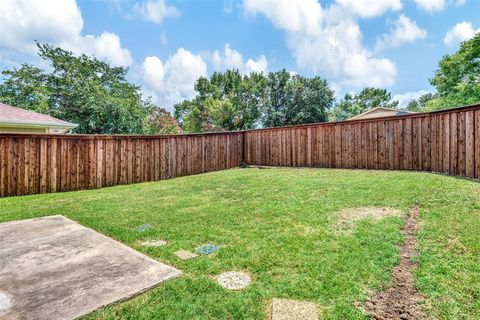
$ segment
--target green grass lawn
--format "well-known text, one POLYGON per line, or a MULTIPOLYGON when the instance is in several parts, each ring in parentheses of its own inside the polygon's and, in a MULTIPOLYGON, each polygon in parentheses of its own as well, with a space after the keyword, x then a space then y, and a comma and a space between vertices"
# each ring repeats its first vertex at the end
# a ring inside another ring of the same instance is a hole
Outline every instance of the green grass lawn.
POLYGON ((415 271, 416 284, 426 299, 424 307, 431 318, 452 319, 480 319, 480 183, 428 173, 315 169, 251 169, 230 170, 157 182, 95 190, 0 199, 0 222, 50 215, 61 214, 122 242, 154 258, 179 268, 185 274, 131 300, 101 309, 86 318, 93 319, 263 319, 267 317, 269 300, 273 298, 290 298, 316 302, 324 319, 365 319, 364 314, 353 306, 354 301, 364 301, 370 293, 388 286, 393 268, 399 261, 398 244, 403 241, 404 218, 390 217, 379 221, 363 220, 349 233, 338 232, 335 227, 337 211, 343 208, 362 207, 392 207, 408 212, 409 206, 420 206, 418 267, 415 271), (227 292, 213 281, 212 277, 229 270, 244 270, 251 274, 254 280, 251 286, 239 292, 227 292), (191 250, 207 242, 224 245, 218 253, 186 261, 177 259, 172 252, 182 249, 191 250), (152 239, 166 239, 169 245, 157 248, 145 248, 139 243, 152 239), (145 232, 136 231, 136 227, 148 223, 155 227, 145 232))

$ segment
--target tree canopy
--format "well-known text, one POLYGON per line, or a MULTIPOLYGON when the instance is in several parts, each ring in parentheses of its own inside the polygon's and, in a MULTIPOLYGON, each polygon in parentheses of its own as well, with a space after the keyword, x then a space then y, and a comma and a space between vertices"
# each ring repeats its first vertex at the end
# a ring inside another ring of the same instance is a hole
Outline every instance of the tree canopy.
POLYGON ((260 110, 261 100, 263 96, 264 84, 265 79, 261 74, 253 73, 249 75, 242 75, 236 70, 230 70, 223 73, 216 72, 209 78, 203 77, 199 78, 194 86, 198 96, 191 100, 186 100, 176 105, 174 114, 184 129, 189 132, 234 130, 239 130, 250 129, 254 127, 260 115, 260 110))
POLYGON ((181 125, 187 132, 210 131, 237 130, 251 129, 260 126, 277 126, 327 121, 327 110, 333 105, 334 93, 328 86, 327 81, 318 77, 308 78, 297 75, 292 75, 284 70, 267 74, 255 73, 244 75, 240 74, 238 70, 229 70, 223 73, 216 72, 209 78, 201 77, 196 83, 195 88, 197 95, 191 100, 187 100, 175 105, 175 116, 181 125))
MULTIPOLYGON (((174 116, 164 108, 157 106, 149 99, 143 99, 139 87, 127 81, 127 68, 110 66, 107 62, 85 55, 77 56, 66 50, 46 44, 37 44, 39 56, 50 65, 45 70, 29 64, 24 64, 17 68, 3 71, 3 80, 0 84, 0 102, 50 115, 79 124, 75 133, 130 134, 136 133, 159 134, 252 129, 258 127, 271 127, 328 121, 345 120, 376 107, 398 108, 398 103, 386 89, 367 87, 357 93, 348 93, 335 104, 335 96, 327 81, 317 76, 307 77, 281 70, 276 72, 243 74, 236 70, 214 73, 209 77, 200 77, 194 85, 196 96, 174 105, 174 116)), ((430 82, 437 90, 409 102, 407 109, 411 111, 427 111, 480 102, 480 33, 471 39, 463 42, 457 52, 442 58, 434 75, 430 82)))
POLYGON ((164 108, 152 105, 148 116, 144 124, 144 128, 143 132, 146 134, 180 134, 184 132, 173 115, 169 111, 164 108))
POLYGON ((262 121, 264 126, 271 126, 271 127, 309 123, 322 122, 327 121, 327 114, 329 109, 333 106, 334 100, 334 91, 329 88, 327 81, 316 76, 311 78, 304 77, 296 74, 292 75, 284 70, 270 74, 269 72, 266 90, 266 101, 264 104, 262 121))
POLYGON ((480 32, 472 38, 461 43, 459 50, 454 54, 444 56, 440 61, 437 69, 433 77, 430 81, 431 85, 435 87, 436 92, 431 95, 423 96, 416 100, 410 102, 412 108, 416 105, 420 107, 420 111, 427 111, 443 109, 463 105, 478 103, 480 102, 480 32))
POLYGON ((375 88, 369 87, 371 88, 364 88, 359 94, 346 94, 344 98, 337 103, 334 109, 330 112, 329 117, 331 121, 340 121, 348 119, 376 107, 383 107, 395 109, 398 107, 398 101, 392 99, 391 93, 384 89, 375 88))
POLYGON ((427 108, 427 104, 428 102, 436 97, 436 94, 431 93, 427 93, 422 95, 418 98, 412 100, 408 102, 407 109, 408 110, 412 112, 421 112, 426 110, 427 108))
POLYGON ((142 99, 139 87, 131 84, 126 80, 127 69, 120 67, 112 67, 107 63, 85 55, 77 56, 70 52, 47 44, 38 44, 39 56, 50 63, 48 71, 26 64, 12 70, 2 72, 6 79, 0 86, 0 100, 5 103, 44 113, 79 124, 74 132, 81 133, 142 133, 145 119, 149 111, 148 106, 142 99))

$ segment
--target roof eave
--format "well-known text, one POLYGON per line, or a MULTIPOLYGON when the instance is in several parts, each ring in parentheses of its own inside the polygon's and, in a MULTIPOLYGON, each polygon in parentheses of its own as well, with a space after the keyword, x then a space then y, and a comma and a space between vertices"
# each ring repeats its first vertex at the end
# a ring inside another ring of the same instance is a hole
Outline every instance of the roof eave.
POLYGON ((0 120, 0 125, 4 126, 13 127, 18 126, 27 128, 28 127, 36 128, 40 127, 57 128, 65 128, 72 129, 78 127, 78 124, 70 123, 66 123, 62 124, 49 122, 35 122, 16 120, 0 120))
MULTIPOLYGON (((398 111, 396 112, 403 111, 400 109, 396 109, 384 107, 376 107, 362 113, 348 119, 346 120, 355 120, 361 117, 369 114, 377 110, 393 111, 398 111)), ((406 110, 402 110, 406 113, 407 113, 409 114, 413 112, 410 112, 406 110)))

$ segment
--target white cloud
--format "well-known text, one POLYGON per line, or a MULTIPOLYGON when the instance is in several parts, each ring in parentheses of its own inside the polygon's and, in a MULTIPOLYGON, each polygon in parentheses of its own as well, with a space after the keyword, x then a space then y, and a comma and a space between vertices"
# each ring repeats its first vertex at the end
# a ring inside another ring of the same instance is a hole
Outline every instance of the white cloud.
POLYGON ((413 42, 418 39, 422 39, 426 37, 427 31, 417 26, 416 22, 411 20, 406 16, 402 14, 398 19, 390 23, 391 27, 389 33, 383 35, 383 37, 377 41, 376 50, 381 50, 385 48, 392 47, 399 47, 404 44, 409 42, 413 42))
POLYGON ((317 0, 285 0, 281 1, 275 0, 244 0, 244 7, 248 13, 255 14, 259 13, 263 14, 278 28, 284 29, 289 32, 310 32, 314 31, 318 28, 320 19, 322 15, 322 10, 317 0))
POLYGON ((246 69, 252 72, 263 73, 261 72, 266 73, 268 68, 268 62, 265 56, 261 54, 257 60, 248 59, 247 63, 246 61, 246 69))
POLYGON ((416 99, 425 94, 429 93, 429 92, 424 90, 421 90, 417 91, 413 91, 400 94, 397 94, 393 96, 392 100, 397 100, 399 103, 399 108, 405 108, 411 100, 416 99))
POLYGON ((257 60, 249 59, 245 63, 241 53, 231 48, 230 44, 226 44, 224 48, 223 54, 216 50, 212 55, 212 62, 215 70, 220 71, 235 69, 242 73, 247 74, 251 72, 267 72, 268 66, 268 61, 264 55, 259 56, 257 60))
POLYGON ((440 11, 444 9, 445 5, 445 0, 415 0, 415 2, 418 8, 425 11, 429 12, 440 11))
MULTIPOLYGON (((163 63, 160 58, 153 56, 145 58, 142 67, 141 73, 145 86, 142 90, 147 94, 152 96, 156 103, 165 107, 170 110, 174 104, 180 102, 185 99, 192 99, 195 95, 194 85, 197 79, 203 76, 207 76, 207 64, 200 54, 194 54, 183 48, 179 48, 175 54, 170 56, 163 63)), ((241 54, 226 44, 223 52, 216 51, 211 55, 205 56, 206 59, 211 58, 213 66, 216 70, 237 69, 243 73, 248 73, 252 71, 261 72, 266 72, 268 65, 266 58, 262 55, 256 60, 250 59, 245 62, 241 54)))
POLYGON ((0 7, 0 49, 6 49, 15 48, 20 51, 27 52, 35 51, 34 39, 40 42, 51 42, 66 41, 69 39, 78 37, 83 27, 83 20, 79 8, 74 0, 53 0, 49 1, 39 0, 2 0, 0 7))
POLYGON ((83 21, 80 10, 75 0, 3 0, 0 9, 0 19, 1 23, 0 34, 0 51, 13 51, 31 54, 36 52, 35 40, 44 43, 59 45, 78 54, 83 53, 94 55, 99 58, 105 59, 115 65, 129 66, 132 62, 131 53, 126 49, 121 47, 120 39, 115 33, 105 32, 98 36, 88 35, 82 37, 83 21))
POLYGON ((463 21, 464 22, 458 23, 447 32, 443 40, 447 46, 453 46, 458 44, 463 41, 467 40, 473 37, 475 34, 480 32, 480 29, 474 30, 471 22, 463 21))
POLYGON ((143 78, 146 85, 154 92, 157 103, 170 109, 173 105, 185 99, 189 99, 195 96, 194 84, 199 77, 207 75, 207 66, 204 60, 198 55, 193 54, 189 51, 180 47, 175 54, 171 56, 163 63, 158 57, 154 56, 145 58, 142 66, 143 78))
POLYGON ((243 69, 243 64, 244 64, 242 55, 237 51, 231 48, 229 44, 225 44, 224 53, 223 57, 217 49, 212 55, 212 60, 215 70, 236 69, 243 69))
POLYGON ((180 13, 178 9, 174 6, 168 6, 165 2, 165 0, 148 0, 143 3, 136 3, 133 8, 134 11, 146 20, 156 23, 160 23, 166 18, 172 16, 178 16, 180 13))
POLYGON ((162 62, 159 58, 155 56, 146 57, 144 61, 142 66, 143 70, 143 74, 144 80, 147 85, 153 89, 160 92, 164 85, 164 78, 165 74, 164 67, 162 62))
POLYGON ((394 63, 388 59, 376 56, 373 52, 363 47, 360 28, 353 16, 349 15, 342 6, 334 4, 325 9, 315 0, 286 0, 277 2, 273 0, 244 0, 244 8, 247 13, 254 14, 264 14, 276 27, 286 31, 286 44, 300 67, 311 70, 315 73, 322 72, 338 85, 355 86, 388 86, 393 84, 396 76, 396 68, 394 63))
POLYGON ((105 59, 109 61, 112 65, 117 66, 130 66, 133 62, 131 55, 129 50, 121 47, 120 39, 119 36, 114 33, 107 32, 103 32, 100 36, 97 37, 89 35, 80 39, 83 39, 79 42, 83 43, 83 45, 75 50, 74 51, 92 55, 100 59, 105 59))
POLYGON ((374 0, 376 1, 368 0, 336 0, 336 2, 347 10, 362 18, 370 18, 383 15, 388 11, 397 11, 402 8, 402 4, 400 0, 374 0))

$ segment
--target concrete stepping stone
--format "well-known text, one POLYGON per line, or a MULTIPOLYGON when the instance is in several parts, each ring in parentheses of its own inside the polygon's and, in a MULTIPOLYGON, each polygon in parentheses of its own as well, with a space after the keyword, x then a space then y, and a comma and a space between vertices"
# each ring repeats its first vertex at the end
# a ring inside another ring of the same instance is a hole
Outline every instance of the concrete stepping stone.
POLYGON ((152 247, 158 247, 163 246, 167 244, 167 241, 163 240, 150 240, 142 243, 143 246, 152 247))
POLYGON ((174 255, 183 260, 187 260, 192 259, 197 257, 199 256, 195 253, 188 251, 184 250, 180 250, 175 252, 174 251, 174 255))
POLYGON ((318 313, 316 305, 314 303, 302 301, 283 299, 273 299, 272 304, 272 316, 271 320, 318 320, 318 313))
POLYGON ((251 283, 251 279, 248 274, 243 272, 230 271, 220 274, 216 279, 218 284, 224 288, 228 290, 240 290, 246 288, 251 283))

